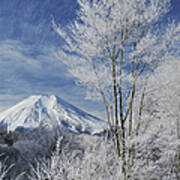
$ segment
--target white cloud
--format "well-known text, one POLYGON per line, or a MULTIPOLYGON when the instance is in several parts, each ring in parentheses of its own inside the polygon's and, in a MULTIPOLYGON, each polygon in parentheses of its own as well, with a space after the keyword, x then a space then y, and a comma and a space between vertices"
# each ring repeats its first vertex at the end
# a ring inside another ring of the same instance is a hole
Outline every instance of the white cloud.
POLYGON ((31 45, 26 45, 18 41, 7 40, 5 41, 0 41, 0 112, 15 104, 21 100, 33 94, 54 94, 58 95, 73 104, 83 109, 96 115, 100 116, 102 108, 99 104, 84 100, 85 93, 85 89, 76 85, 75 84, 73 78, 69 74, 66 69, 66 68, 54 55, 57 50, 54 46, 48 47, 39 48, 31 45))

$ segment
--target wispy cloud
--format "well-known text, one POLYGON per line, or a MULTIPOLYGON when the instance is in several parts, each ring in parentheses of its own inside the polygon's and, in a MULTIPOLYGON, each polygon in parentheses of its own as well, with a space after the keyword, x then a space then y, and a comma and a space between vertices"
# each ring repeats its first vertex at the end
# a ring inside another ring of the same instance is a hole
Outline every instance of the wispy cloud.
POLYGON ((77 8, 78 8, 77 1, 73 0, 62 0, 58 1, 40 0, 18 0, 14 1, 10 0, 0 1, 0 111, 1 111, 13 105, 29 95, 36 94, 56 94, 73 104, 84 109, 89 112, 99 112, 99 104, 84 100, 85 93, 85 89, 76 85, 73 78, 68 73, 65 66, 59 62, 59 61, 54 55, 57 50, 57 48, 61 43, 61 39, 53 29, 51 21, 53 16, 56 22, 61 24, 63 26, 72 21, 75 16, 77 8))
POLYGON ((44 89, 46 90, 52 87, 58 87, 59 84, 64 86, 73 82, 68 76, 63 65, 59 63, 57 59, 53 55, 54 48, 50 47, 42 49, 36 49, 34 50, 32 46, 27 46, 17 41, 4 41, 0 43, 0 82, 1 85, 0 94, 8 92, 14 94, 18 94, 18 92, 26 93, 40 90, 44 89))
POLYGON ((45 46, 42 48, 35 47, 31 45, 24 44, 19 41, 5 40, 7 41, 0 41, 0 111, 1 111, 13 105, 24 98, 30 95, 35 94, 56 94, 60 96, 66 100, 81 108, 94 114, 100 114, 98 110, 102 111, 100 104, 94 103, 90 101, 84 101, 85 89, 76 85, 73 78, 69 74, 65 66, 58 60, 54 54, 56 54, 57 48, 51 46, 49 47, 45 46))

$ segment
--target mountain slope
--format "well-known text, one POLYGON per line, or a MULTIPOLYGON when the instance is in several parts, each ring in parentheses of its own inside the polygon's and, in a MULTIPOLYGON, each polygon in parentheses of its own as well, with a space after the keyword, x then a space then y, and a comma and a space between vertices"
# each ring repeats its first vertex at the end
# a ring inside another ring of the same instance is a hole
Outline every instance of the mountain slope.
POLYGON ((9 130, 14 130, 19 127, 30 128, 35 128, 41 125, 50 128, 59 125, 65 127, 69 130, 78 133, 82 133, 97 134, 103 131, 106 126, 105 122, 83 111, 68 103, 62 99, 54 95, 39 95, 35 96, 31 96, 11 108, 0 114, 0 126, 5 127, 9 130))

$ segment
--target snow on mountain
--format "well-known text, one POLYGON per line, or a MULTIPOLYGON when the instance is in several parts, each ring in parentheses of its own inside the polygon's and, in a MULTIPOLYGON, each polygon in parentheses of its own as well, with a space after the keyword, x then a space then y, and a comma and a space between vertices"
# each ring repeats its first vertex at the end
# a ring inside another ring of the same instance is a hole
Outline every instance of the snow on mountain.
POLYGON ((62 99, 54 95, 38 95, 36 96, 31 96, 11 108, 0 114, 0 126, 5 127, 9 130, 14 130, 19 127, 28 128, 35 128, 41 125, 48 126, 49 128, 58 125, 68 128, 68 130, 78 133, 82 133, 97 134, 103 131, 106 126, 105 122, 83 111, 68 103, 62 99))

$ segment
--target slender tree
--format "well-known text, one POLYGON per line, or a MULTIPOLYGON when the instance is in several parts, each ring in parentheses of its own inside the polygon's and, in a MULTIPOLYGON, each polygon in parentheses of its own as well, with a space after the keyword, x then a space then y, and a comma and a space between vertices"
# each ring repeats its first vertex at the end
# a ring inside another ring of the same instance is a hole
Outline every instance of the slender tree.
POLYGON ((130 145, 130 140, 139 134, 144 104, 144 99, 148 77, 152 74, 155 68, 168 57, 173 56, 177 56, 177 49, 176 42, 179 38, 178 33, 180 29, 174 22, 170 22, 165 29, 162 19, 169 10, 170 4, 170 0, 112 0, 78 0, 79 6, 76 19, 70 24, 65 27, 58 26, 53 20, 53 25, 56 32, 60 35, 64 42, 58 55, 62 62, 68 66, 70 72, 77 80, 81 85, 86 85, 88 89, 86 97, 95 100, 102 100, 105 108, 108 123, 111 134, 111 138, 114 143, 115 149, 117 154, 120 159, 121 166, 120 171, 126 180, 129 176, 131 167, 133 166, 134 150, 132 145, 130 145), (135 98, 140 96, 140 103, 135 105, 135 98))

